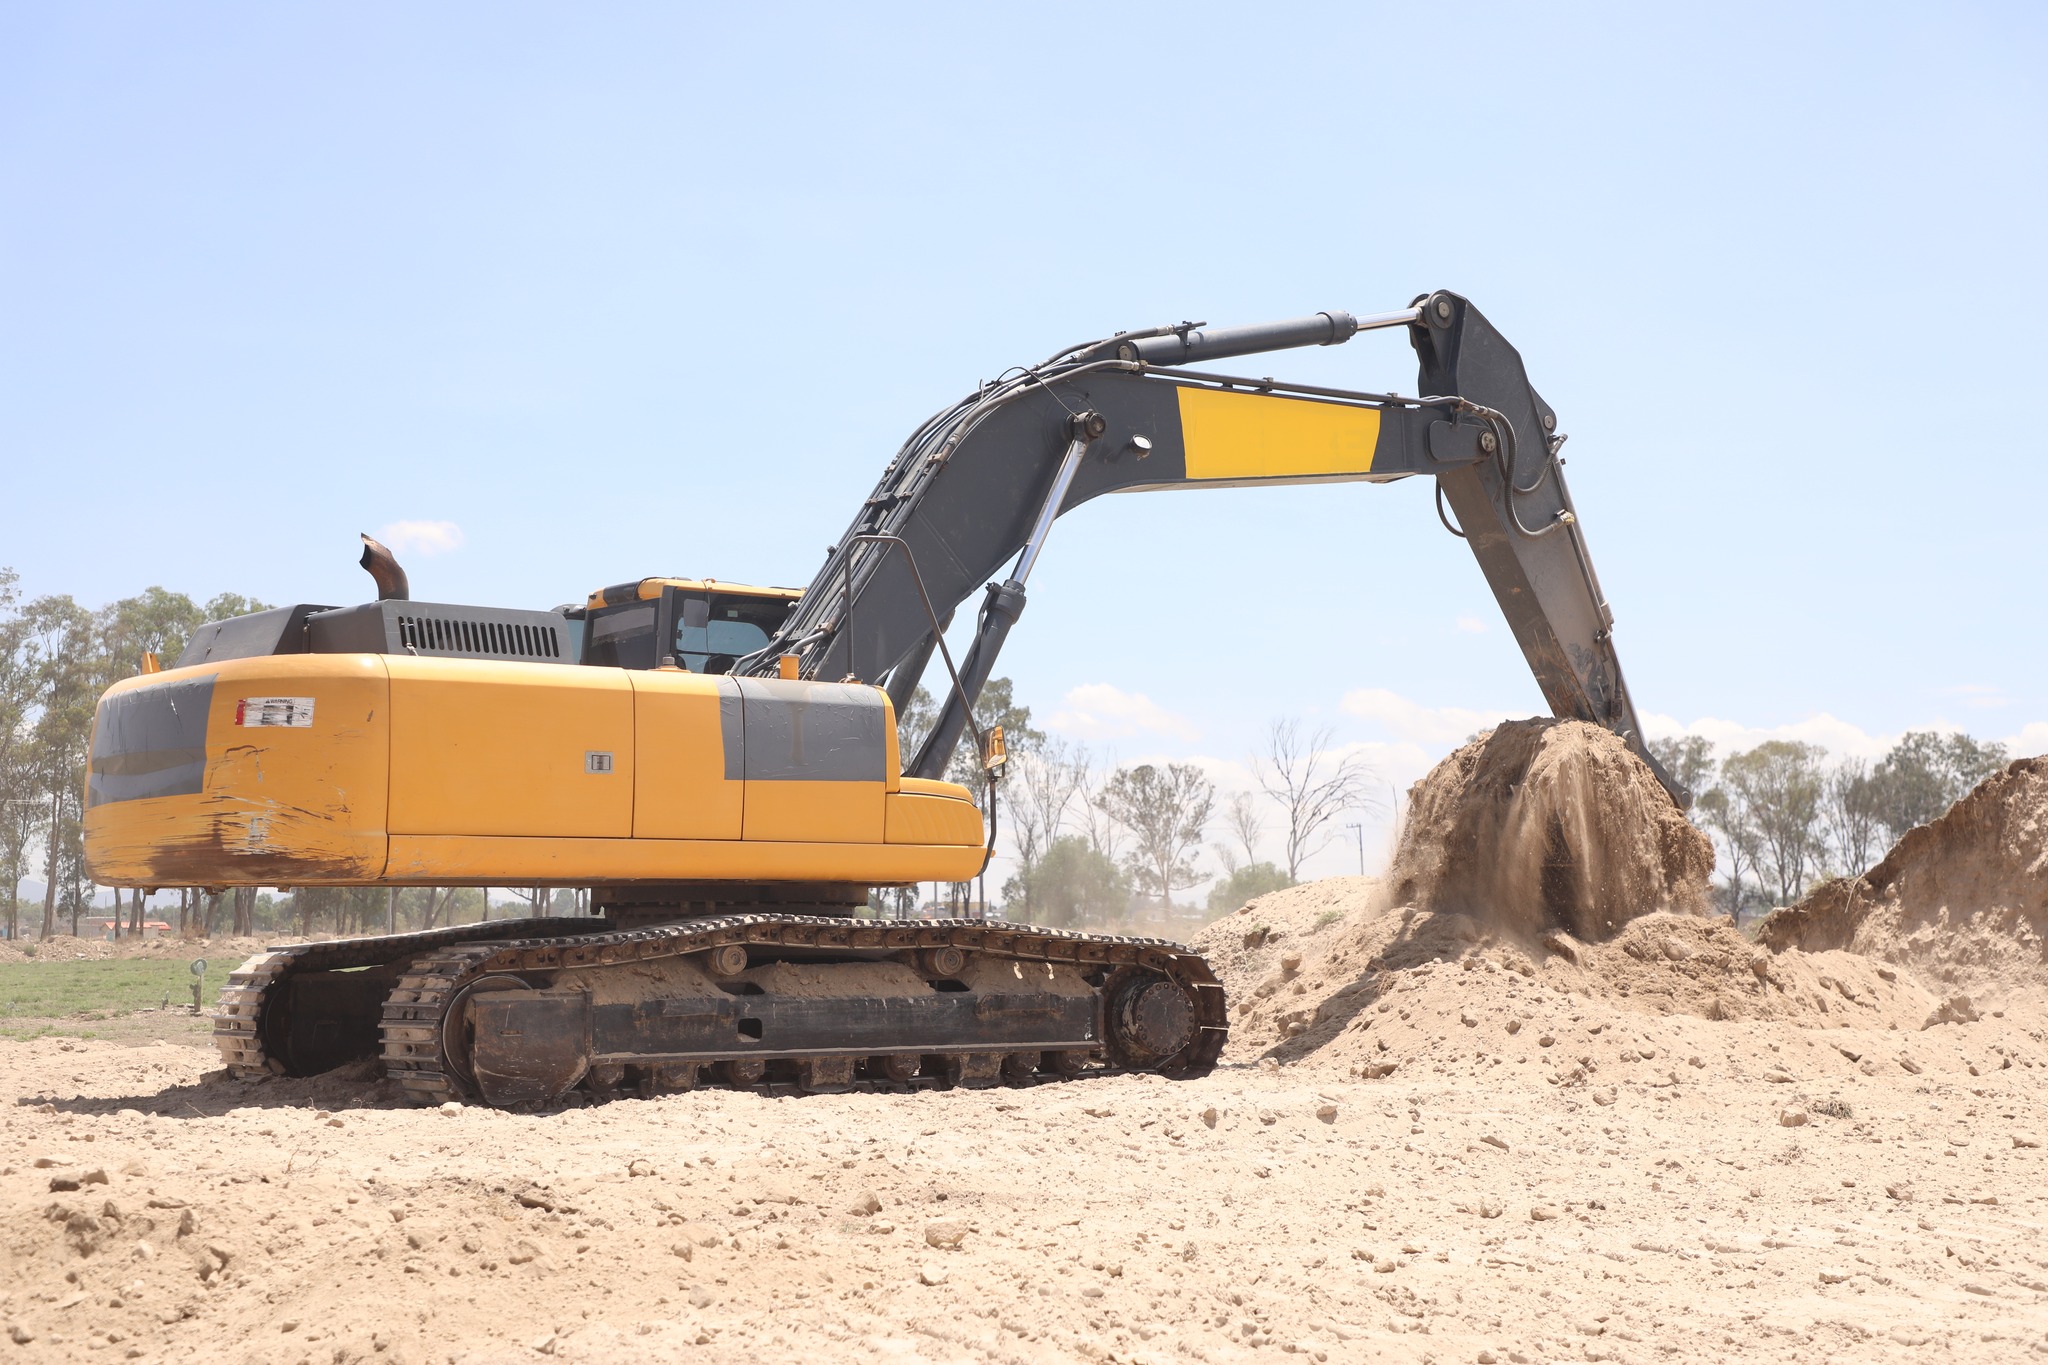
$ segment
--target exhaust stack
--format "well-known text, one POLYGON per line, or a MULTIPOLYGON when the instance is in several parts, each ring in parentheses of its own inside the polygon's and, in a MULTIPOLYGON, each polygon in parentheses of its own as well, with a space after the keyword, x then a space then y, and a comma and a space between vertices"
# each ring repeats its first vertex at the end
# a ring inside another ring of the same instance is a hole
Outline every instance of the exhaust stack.
POLYGON ((409 582, 406 574, 390 550, 372 537, 362 533, 363 551, 359 564, 372 576, 378 591, 378 600, 409 601, 409 582))

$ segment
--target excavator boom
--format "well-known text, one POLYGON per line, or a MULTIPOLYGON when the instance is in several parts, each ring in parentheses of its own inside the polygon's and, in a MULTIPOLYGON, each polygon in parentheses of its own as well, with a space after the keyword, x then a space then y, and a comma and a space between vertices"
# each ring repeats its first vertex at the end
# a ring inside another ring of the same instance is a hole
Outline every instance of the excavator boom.
POLYGON ((1602 724, 1626 740, 1683 808, 1691 798, 1646 748, 1612 641, 1612 620, 1563 477, 1555 413, 1530 384, 1518 353, 1465 298, 1438 291, 1405 309, 1360 319, 1337 311, 1289 322, 1217 330, 1190 324, 1091 342, 981 390, 928 421, 900 451, 774 641, 740 666, 763 673, 794 653, 808 678, 884 680, 900 710, 919 683, 935 643, 926 594, 944 618, 986 583, 973 643, 931 736, 904 771, 929 779, 943 774, 1007 634, 1024 610, 1029 578, 1055 518, 1107 492, 1436 477, 1447 526, 1467 540, 1554 715, 1602 724), (1184 365, 1306 345, 1338 345, 1362 330, 1404 326, 1420 359, 1420 397, 1316 387, 1188 369, 1184 365))

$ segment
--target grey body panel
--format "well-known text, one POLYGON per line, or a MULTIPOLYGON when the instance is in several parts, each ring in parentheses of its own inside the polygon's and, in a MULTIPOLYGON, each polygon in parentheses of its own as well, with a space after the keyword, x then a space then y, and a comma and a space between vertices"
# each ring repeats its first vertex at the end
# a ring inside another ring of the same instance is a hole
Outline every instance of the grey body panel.
POLYGON ((331 607, 308 604, 298 604, 202 624, 194 633, 174 665, 180 668, 233 659, 306 652, 304 623, 310 614, 331 611, 331 607))
MULTIPOLYGON (((870 686, 747 677, 734 680, 743 705, 744 744, 741 766, 746 781, 782 780, 878 782, 887 780, 887 712, 884 693, 870 686)), ((733 751, 727 744, 726 777, 735 777, 733 751)), ((721 720, 726 715, 722 697, 721 720)))
POLYGON ((209 675, 135 689, 101 700, 97 710, 88 766, 87 803, 89 807, 125 800, 195 794, 203 790, 208 719, 216 675, 209 675))

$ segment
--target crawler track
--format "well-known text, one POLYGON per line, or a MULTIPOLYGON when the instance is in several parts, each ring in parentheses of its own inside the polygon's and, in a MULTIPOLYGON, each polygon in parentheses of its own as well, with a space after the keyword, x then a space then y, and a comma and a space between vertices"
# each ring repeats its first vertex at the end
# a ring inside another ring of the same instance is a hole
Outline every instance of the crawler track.
MULTIPOLYGON (((320 971, 342 971, 383 966, 458 944, 507 939, 507 924, 501 920, 407 934, 292 945, 254 955, 232 972, 217 998, 213 1037, 229 1074, 243 1077, 286 1071, 285 1059, 276 1055, 265 1027, 267 1009, 277 1001, 279 986, 293 974, 320 971)), ((587 934, 593 921, 583 918, 544 918, 523 923, 521 942, 573 934, 587 934)))
MULTIPOLYGON (((950 949, 980 959, 1070 966, 1095 985, 1090 1050, 1046 1053, 1042 1078, 1024 1053, 1004 1054, 1000 1045, 918 1032, 915 1027, 876 1052, 917 1054, 884 1083, 899 1090, 909 1084, 1048 1079, 1088 1070, 1153 1070, 1174 1077, 1207 1073, 1217 1060, 1228 1032, 1223 990, 1204 960, 1180 945, 1152 939, 1099 936, 999 921, 953 920, 903 923, 784 914, 744 914, 634 929, 598 929, 586 918, 483 924, 419 934, 283 948, 251 959, 230 978, 216 1019, 216 1041, 232 1073, 293 1070, 276 1053, 273 1037, 281 1031, 266 1013, 297 994, 278 986, 298 974, 380 968, 393 983, 376 1011, 376 1041, 388 1076, 419 1104, 475 1098, 474 1082, 450 1059, 451 1011, 462 1009, 466 991, 487 977, 547 984, 558 974, 655 963, 736 946, 758 960, 903 958, 950 949), (1136 983, 1170 981, 1185 998, 1190 1017, 1185 1043, 1166 1057, 1132 1047, 1113 1005, 1136 983)), ((712 1066, 732 1051, 702 1055, 620 1056, 621 1063, 645 1062, 626 1086, 641 1093, 693 1088, 707 1072, 729 1084, 755 1086, 781 1078, 712 1066)), ((591 1066, 584 1090, 617 1094, 628 1065, 591 1066)), ((851 1057, 804 1059, 836 1082, 851 1081, 857 1062, 851 1057)))

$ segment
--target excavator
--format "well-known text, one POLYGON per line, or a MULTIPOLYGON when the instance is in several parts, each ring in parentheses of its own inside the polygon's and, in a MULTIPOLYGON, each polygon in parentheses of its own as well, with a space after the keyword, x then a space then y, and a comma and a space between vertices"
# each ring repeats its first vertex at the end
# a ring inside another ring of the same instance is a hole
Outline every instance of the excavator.
POLYGON ((1464 297, 1440 290, 1393 311, 1221 328, 1191 322, 1114 334, 1009 371, 927 420, 905 442, 807 587, 799 591, 685 578, 641 578, 549 611, 414 602, 395 558, 364 537, 377 600, 343 608, 302 603, 206 624, 174 663, 116 683, 99 702, 87 776, 84 842, 94 880, 115 886, 587 887, 591 915, 506 920, 279 947, 249 959, 221 992, 214 1036, 230 1073, 307 1075, 372 1058, 411 1100, 517 1107, 685 1091, 704 1084, 820 1090, 1030 1084, 1114 1070, 1201 1075, 1218 1059, 1227 1031, 1223 990, 1200 956, 1177 944, 992 920, 882 921, 864 913, 871 888, 971 879, 986 865, 997 817, 945 776, 964 736, 992 778, 1001 775, 1003 744, 973 713, 1058 517, 1110 492, 1435 478, 1438 516, 1473 552, 1553 713, 1610 727, 1688 804, 1645 746, 1612 641, 1612 617, 1563 478, 1557 415, 1532 387, 1517 352, 1464 297), (1217 361, 1404 330, 1420 361, 1417 397, 1218 373, 1217 361), (947 693, 915 753, 901 754, 896 721, 938 653, 947 693), (946 640, 956 612, 979 594, 969 643, 957 664, 946 640))

